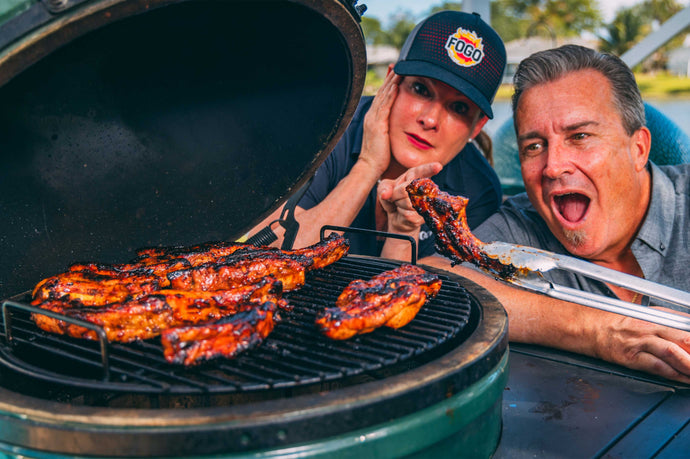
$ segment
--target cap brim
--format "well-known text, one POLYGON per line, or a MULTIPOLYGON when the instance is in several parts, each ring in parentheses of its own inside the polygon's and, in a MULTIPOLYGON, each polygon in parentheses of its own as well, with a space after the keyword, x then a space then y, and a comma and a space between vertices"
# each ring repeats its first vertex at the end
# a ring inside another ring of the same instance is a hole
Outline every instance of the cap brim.
POLYGON ((406 76, 411 75, 432 78, 440 81, 454 88, 462 93, 478 106, 488 118, 493 119, 493 113, 490 102, 482 95, 480 91, 467 81, 444 69, 428 62, 420 61, 402 61, 395 64, 394 71, 396 74, 406 76))

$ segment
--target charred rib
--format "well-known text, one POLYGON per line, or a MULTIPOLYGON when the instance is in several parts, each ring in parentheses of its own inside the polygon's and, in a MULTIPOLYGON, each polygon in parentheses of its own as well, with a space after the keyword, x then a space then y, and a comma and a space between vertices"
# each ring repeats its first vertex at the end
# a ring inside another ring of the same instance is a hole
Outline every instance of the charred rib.
POLYGON ((510 278, 518 269, 511 264, 503 264, 497 259, 489 257, 481 250, 484 243, 473 235, 467 223, 466 214, 467 198, 460 196, 453 196, 440 190, 431 179, 414 179, 406 188, 411 201, 416 210, 423 218, 434 234, 436 247, 439 252, 449 258, 455 263, 464 262, 469 262, 500 278, 510 278))
POLYGON ((161 335, 161 342, 163 347, 165 360, 170 363, 191 366, 220 357, 233 358, 242 352, 257 346, 270 334, 275 325, 278 307, 278 303, 273 301, 267 301, 262 303, 250 303, 241 305, 244 311, 212 323, 195 326, 178 327, 164 331, 161 335))
MULTIPOLYGON (((167 289, 122 303, 111 304, 103 307, 89 308, 75 301, 51 300, 38 304, 41 308, 76 319, 95 324, 103 328, 109 341, 118 342, 128 342, 149 339, 159 335, 162 331, 175 327, 210 322, 240 312, 243 307, 249 307, 251 301, 271 301, 278 302, 282 293, 280 282, 269 277, 256 284, 243 286, 230 290, 207 292, 193 292, 167 289)), ((49 332, 66 335, 71 337, 98 340, 96 333, 84 327, 40 314, 33 314, 32 318, 39 328, 49 332)))
POLYGON ((429 298, 433 298, 441 288, 441 280, 434 274, 429 273, 420 267, 406 264, 392 270, 387 271, 373 277, 369 281, 355 280, 345 288, 336 301, 336 306, 325 310, 317 316, 316 325, 329 338, 340 340, 347 339, 357 334, 368 333, 382 326, 386 326, 397 329, 409 323, 429 298))

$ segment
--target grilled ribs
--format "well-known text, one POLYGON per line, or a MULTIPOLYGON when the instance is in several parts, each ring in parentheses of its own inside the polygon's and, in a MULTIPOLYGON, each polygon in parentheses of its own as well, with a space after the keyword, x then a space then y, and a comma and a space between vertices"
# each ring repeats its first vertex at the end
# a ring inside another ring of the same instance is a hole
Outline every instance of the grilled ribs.
POLYGON ((108 274, 88 269, 82 270, 72 270, 44 279, 34 289, 32 295, 34 304, 52 300, 76 301, 86 306, 101 306, 113 303, 119 303, 150 294, 161 289, 160 278, 147 272, 116 272, 112 271, 108 274))
POLYGON ((460 196, 453 196, 440 190, 432 180, 424 178, 413 180, 406 188, 412 204, 417 211, 423 218, 434 234, 436 248, 442 254, 451 259, 453 263, 469 262, 500 278, 509 278, 518 270, 511 264, 505 264, 494 258, 490 257, 482 251, 483 242, 473 235, 467 223, 466 214, 467 198, 460 196))
MULTIPOLYGON (((239 287, 234 289, 210 292, 195 292, 166 289, 136 299, 100 307, 85 307, 77 301, 53 300, 42 302, 40 308, 100 326, 105 331, 108 341, 119 342, 129 342, 153 338, 165 330, 176 327, 214 321, 241 311, 243 307, 251 307, 250 301, 279 301, 282 292, 280 282, 270 278, 266 278, 258 283, 239 287)), ((39 328, 43 330, 76 338, 98 340, 98 335, 92 330, 41 314, 33 314, 33 319, 39 328)))
POLYGON ((219 357, 232 358, 241 352, 257 346, 268 336, 273 329, 277 318, 278 302, 270 301, 260 303, 241 304, 243 311, 215 322, 206 324, 173 328, 165 331, 161 335, 161 342, 165 359, 170 363, 191 366, 219 357))
POLYGON ((364 334, 382 326, 386 326, 397 329, 409 323, 416 315, 428 298, 433 298, 441 288, 441 279, 417 266, 405 264, 395 269, 387 271, 373 277, 369 281, 359 280, 353 281, 345 288, 336 301, 336 306, 326 309, 316 316, 316 324, 323 334, 333 339, 340 340, 347 339, 357 334, 364 334))
POLYGON ((324 267, 342 258, 349 249, 349 244, 345 238, 333 232, 329 237, 318 243, 303 249, 284 251, 274 248, 242 248, 213 262, 169 273, 168 277, 172 288, 196 290, 210 290, 221 289, 254 282, 268 275, 272 275, 283 283, 283 291, 291 291, 304 286, 306 272, 324 267))
POLYGON ((303 248, 291 250, 282 250, 277 248, 253 246, 249 244, 213 242, 187 247, 180 246, 142 249, 137 251, 137 257, 133 263, 154 266, 182 259, 189 263, 189 268, 210 263, 218 263, 235 254, 235 258, 243 254, 246 255, 251 252, 273 253, 282 256, 293 257, 304 262, 306 270, 320 269, 342 258, 349 251, 349 244, 347 240, 336 233, 331 233, 328 237, 316 244, 303 248))
POLYGON ((34 304, 53 299, 76 300, 87 306, 101 306, 113 303, 121 303, 147 295, 164 288, 205 291, 231 288, 259 281, 267 275, 272 275, 281 280, 285 291, 293 290, 303 285, 306 271, 324 267, 342 258, 350 248, 347 240, 333 232, 329 237, 318 243, 308 247, 291 251, 240 244, 209 243, 196 246, 149 249, 140 250, 137 260, 127 264, 73 264, 66 272, 44 279, 33 289, 34 304))
POLYGON ((259 342, 272 330, 277 306, 288 311, 291 306, 281 297, 284 290, 293 290, 304 285, 306 271, 322 268, 342 258, 349 250, 349 241, 334 232, 321 242, 305 248, 288 251, 244 244, 210 243, 187 247, 172 247, 141 249, 131 263, 110 265, 91 263, 74 264, 65 272, 43 280, 34 288, 32 304, 60 315, 56 318, 37 313, 31 315, 38 328, 51 332, 84 339, 98 339, 97 333, 85 327, 67 322, 63 316, 94 324, 103 329, 109 341, 126 342, 149 339, 169 330, 165 343, 171 349, 177 345, 178 350, 166 350, 166 354, 177 355, 169 361, 191 364, 220 356, 229 357, 259 342), (190 336, 197 336, 200 341, 198 345, 189 342, 190 336))

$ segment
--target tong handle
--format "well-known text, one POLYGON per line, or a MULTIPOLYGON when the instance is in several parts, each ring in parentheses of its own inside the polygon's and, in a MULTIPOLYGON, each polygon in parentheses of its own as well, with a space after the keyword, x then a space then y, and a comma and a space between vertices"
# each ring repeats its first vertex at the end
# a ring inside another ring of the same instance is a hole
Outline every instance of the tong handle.
POLYGON ((632 291, 677 304, 686 308, 690 311, 690 293, 650 281, 642 278, 603 267, 590 262, 583 261, 572 257, 560 255, 555 255, 554 259, 558 268, 572 272, 576 272, 591 278, 620 286, 632 291))
POLYGON ((690 332, 690 316, 684 316, 679 313, 668 312, 618 299, 555 284, 541 279, 522 279, 514 278, 511 282, 526 289, 539 292, 554 298, 580 304, 586 306, 631 317, 666 326, 690 332))

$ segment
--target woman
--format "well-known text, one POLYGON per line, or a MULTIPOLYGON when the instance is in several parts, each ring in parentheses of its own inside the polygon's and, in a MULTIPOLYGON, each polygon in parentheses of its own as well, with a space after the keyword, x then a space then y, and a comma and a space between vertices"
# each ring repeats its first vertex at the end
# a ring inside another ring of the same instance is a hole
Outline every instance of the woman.
MULTIPOLYGON (((322 225, 348 226, 411 235, 419 241, 419 257, 434 254, 433 238, 428 228, 409 221, 423 222, 405 197, 394 199, 405 184, 416 177, 431 177, 444 191, 469 197, 468 219, 471 227, 478 225, 498 208, 502 198, 498 177, 484 156, 470 141, 478 135, 488 119, 493 117, 491 103, 501 82, 506 60, 505 49, 500 37, 478 15, 446 10, 430 16, 415 27, 408 38, 395 65, 391 64, 384 82, 375 97, 363 97, 344 136, 317 171, 312 182, 293 213, 300 227, 293 246, 302 247, 317 242, 322 225)), ((374 237, 368 234, 348 232, 346 236, 350 242, 350 253, 385 257, 397 251, 400 244, 410 244, 396 239, 374 237)), ((283 210, 278 210, 268 220, 274 220, 283 210)))

